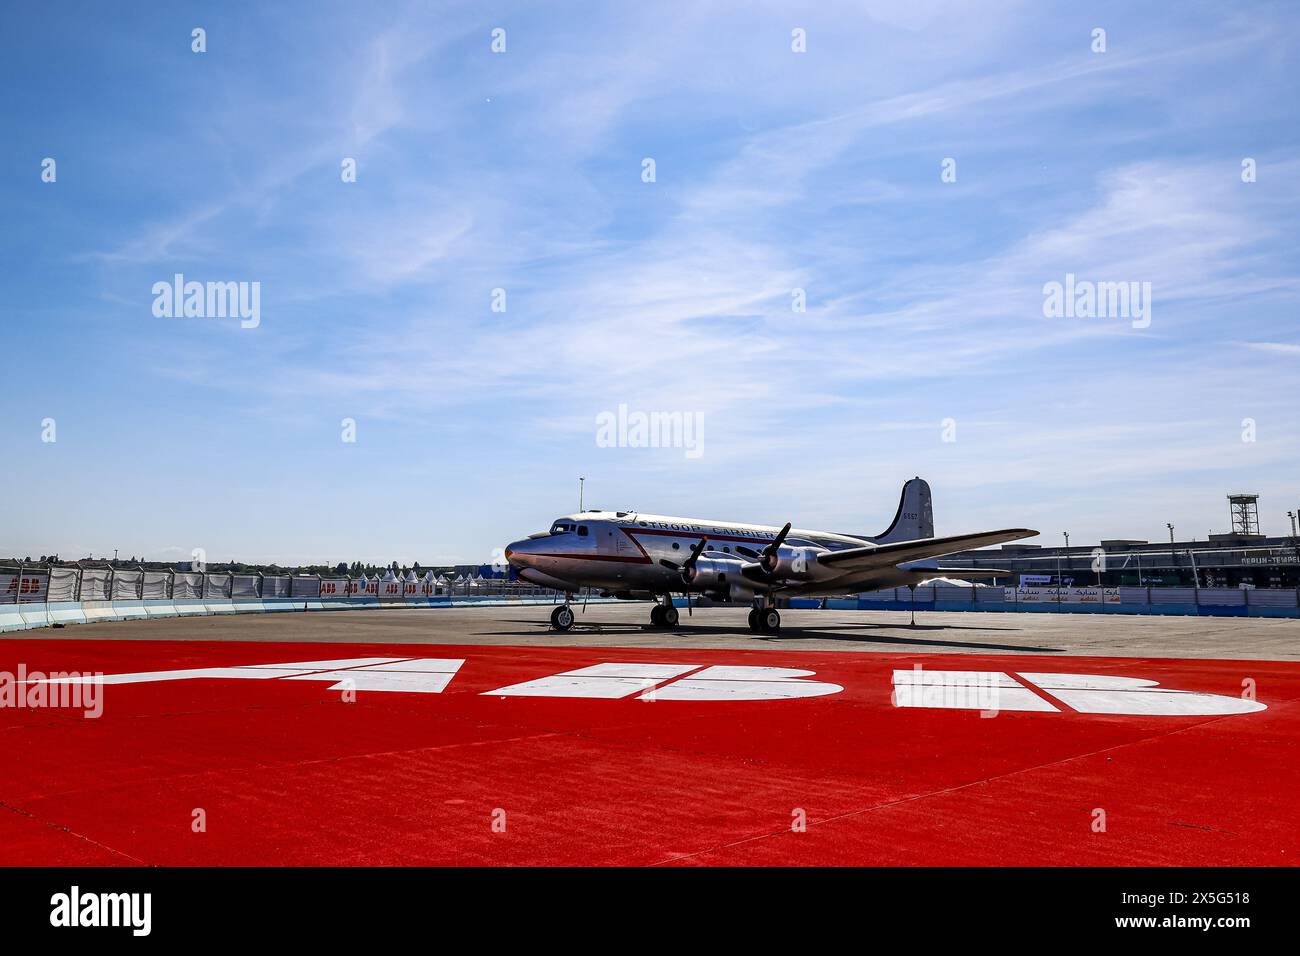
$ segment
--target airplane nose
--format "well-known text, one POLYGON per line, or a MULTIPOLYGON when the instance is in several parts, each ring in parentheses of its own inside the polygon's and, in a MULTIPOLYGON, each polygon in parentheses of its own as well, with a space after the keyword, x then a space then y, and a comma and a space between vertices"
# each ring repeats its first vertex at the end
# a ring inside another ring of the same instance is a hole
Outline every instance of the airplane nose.
POLYGON ((524 568, 529 566, 527 542, 523 541, 516 541, 507 546, 504 552, 504 555, 508 563, 517 568, 524 568))

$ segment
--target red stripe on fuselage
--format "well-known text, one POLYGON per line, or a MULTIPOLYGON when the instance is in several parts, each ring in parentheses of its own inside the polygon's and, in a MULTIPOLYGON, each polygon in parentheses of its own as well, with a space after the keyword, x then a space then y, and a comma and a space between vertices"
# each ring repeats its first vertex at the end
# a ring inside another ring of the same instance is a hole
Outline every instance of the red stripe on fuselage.
POLYGON ((642 564, 651 563, 651 559, 648 555, 642 556, 628 556, 592 554, 535 553, 535 557, 554 558, 584 561, 599 561, 642 564))

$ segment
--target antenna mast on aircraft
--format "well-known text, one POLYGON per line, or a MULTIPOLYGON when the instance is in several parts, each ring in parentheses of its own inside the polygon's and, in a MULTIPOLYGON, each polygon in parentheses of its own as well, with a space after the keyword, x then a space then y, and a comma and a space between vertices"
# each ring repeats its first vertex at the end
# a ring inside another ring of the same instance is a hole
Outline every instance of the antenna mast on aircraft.
POLYGON ((579 513, 583 513, 583 495, 585 479, 585 476, 579 476, 579 513))

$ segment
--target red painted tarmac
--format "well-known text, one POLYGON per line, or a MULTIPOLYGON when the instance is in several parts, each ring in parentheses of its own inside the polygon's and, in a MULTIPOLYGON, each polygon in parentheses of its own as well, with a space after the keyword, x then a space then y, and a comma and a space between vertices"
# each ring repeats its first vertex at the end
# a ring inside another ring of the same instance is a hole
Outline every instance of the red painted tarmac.
POLYGON ((649 865, 1291 865, 1300 852, 1300 665, 1281 662, 669 649, 10 640, 0 643, 0 670, 130 672, 371 657, 466 658, 443 694, 359 691, 353 703, 319 681, 205 679, 106 686, 100 719, 61 709, 0 707, 0 865, 308 865, 649 865), (891 673, 917 664, 933 669, 1079 673, 1147 678, 1167 687, 1239 698, 1248 678, 1266 711, 1228 716, 1150 716, 1005 711, 990 719, 972 711, 897 707, 891 702, 891 673), (484 696, 490 690, 608 661, 801 668, 844 688, 840 693, 794 700, 695 701, 484 696), (192 828, 197 808, 206 815, 205 833, 192 828), (791 829, 802 810, 806 831, 791 829))

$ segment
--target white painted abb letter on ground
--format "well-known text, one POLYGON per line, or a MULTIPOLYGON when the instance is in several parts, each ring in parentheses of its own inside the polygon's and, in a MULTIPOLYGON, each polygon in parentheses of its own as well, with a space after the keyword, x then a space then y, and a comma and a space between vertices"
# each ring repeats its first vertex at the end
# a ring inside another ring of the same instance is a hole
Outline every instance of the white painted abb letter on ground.
POLYGON ((844 689, 838 684, 806 680, 814 671, 776 667, 682 664, 605 663, 566 672, 554 676, 503 687, 485 694, 499 696, 530 696, 576 698, 623 698, 635 695, 644 700, 742 701, 806 698, 838 693, 844 689))
MULTIPOLYGON (((708 666, 697 664, 604 663, 485 692, 484 696, 618 699, 633 696, 646 700, 713 701, 746 701, 791 699, 835 694, 844 689, 838 684, 805 680, 816 672, 784 668, 744 666, 708 666)), ((442 693, 465 663, 465 659, 421 659, 355 658, 351 659, 144 672, 59 679, 42 683, 101 683, 107 685, 200 679, 290 680, 328 682, 331 690, 430 693, 442 693)))
POLYGON ((931 671, 918 668, 911 670, 894 670, 892 703, 900 708, 977 710, 990 713, 1000 711, 1073 712, 1089 714, 1162 716, 1214 716, 1252 713, 1265 710, 1267 706, 1252 699, 1163 688, 1155 681, 1142 678, 1086 674, 1019 672, 1015 674, 985 671, 931 671))

